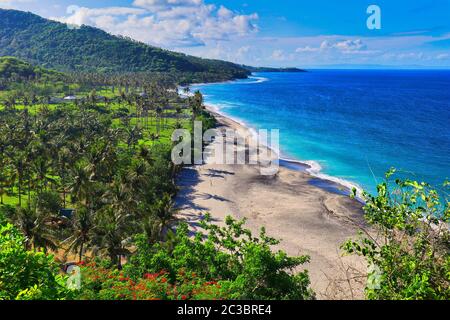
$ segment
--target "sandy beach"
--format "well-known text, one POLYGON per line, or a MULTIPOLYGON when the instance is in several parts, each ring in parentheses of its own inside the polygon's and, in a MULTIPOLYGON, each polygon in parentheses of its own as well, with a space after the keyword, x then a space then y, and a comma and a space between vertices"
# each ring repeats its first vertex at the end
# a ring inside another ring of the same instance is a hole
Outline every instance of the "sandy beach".
MULTIPOLYGON (((180 210, 179 218, 187 221, 193 230, 197 230, 199 221, 206 212, 210 213, 215 223, 222 224, 227 214, 237 218, 247 218, 246 226, 256 234, 261 227, 265 227, 269 236, 282 240, 277 249, 282 249, 291 255, 301 255, 306 254, 311 257, 311 262, 303 266, 310 271, 311 286, 319 299, 354 299, 363 298, 363 287, 359 281, 349 280, 356 275, 354 270, 365 271, 365 265, 357 257, 343 257, 339 246, 348 238, 357 236, 358 229, 363 223, 362 204, 340 193, 340 187, 329 182, 320 180, 301 170, 293 170, 294 164, 280 167, 278 174, 271 176, 260 175, 259 165, 230 165, 204 164, 185 168, 179 178, 178 183, 180 187, 177 203, 180 210)), ((211 110, 218 121, 220 131, 229 128, 245 131, 249 130, 240 124, 211 110)))

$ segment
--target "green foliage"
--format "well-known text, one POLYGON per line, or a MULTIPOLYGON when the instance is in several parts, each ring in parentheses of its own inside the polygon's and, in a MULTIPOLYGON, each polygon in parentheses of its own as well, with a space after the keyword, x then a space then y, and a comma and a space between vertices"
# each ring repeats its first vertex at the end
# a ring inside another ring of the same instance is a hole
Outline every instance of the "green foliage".
MULTIPOLYGON (((307 272, 293 273, 295 269, 308 261, 308 257, 289 257, 283 252, 272 252, 271 246, 279 243, 262 232, 259 239, 254 238, 242 223, 227 218, 227 227, 221 228, 208 223, 202 224, 208 235, 191 235, 186 225, 176 223, 173 197, 176 193, 175 177, 180 168, 171 162, 172 132, 175 128, 192 129, 192 120, 202 120, 204 130, 215 127, 215 119, 203 109, 203 96, 197 91, 192 98, 182 99, 173 89, 174 79, 156 83, 147 76, 117 77, 110 81, 106 75, 66 75, 78 86, 62 84, 44 76, 46 71, 15 59, 5 58, 9 67, 3 68, 8 89, 0 108, 0 210, 15 227, 2 220, 0 263, 0 290, 2 299, 300 299, 313 299, 307 272), (62 263, 67 258, 81 262, 93 256, 103 261, 101 265, 82 263, 82 289, 75 292, 64 289, 64 279, 50 255, 45 254, 50 250, 57 253, 62 263), (75 88, 83 91, 83 98, 63 106, 50 102, 52 93, 59 97, 75 88), (46 89, 46 85, 54 87, 53 91, 46 89), (8 276, 16 281, 6 282, 8 276)), ((28 28, 29 19, 36 28, 55 27, 54 39, 76 36, 84 43, 99 36, 113 39, 98 30, 84 27, 77 31, 34 16, 13 11, 0 11, 0 23, 12 34, 19 29, 28 28)), ((207 62, 208 72, 201 71, 204 61, 192 61, 207 78, 210 72, 218 72, 207 62)), ((0 50, 9 50, 8 37, 1 37, 4 30, 0 28, 0 42, 5 44, 0 50)), ((112 38, 125 46, 144 46, 127 40, 112 38)), ((225 72, 220 75, 231 76, 221 62, 212 62, 225 72)), ((41 48, 35 48, 34 55, 42 54, 41 48)), ((23 32, 14 44, 20 46, 23 32)), ((99 38, 99 50, 104 48, 99 38)), ((79 50, 70 43, 71 50, 79 50)), ((192 58, 180 55, 184 60, 192 58)))
POLYGON ((169 138, 177 123, 185 127, 188 120, 170 118, 174 113, 168 103, 182 104, 177 94, 155 84, 145 84, 149 97, 145 99, 134 93, 122 93, 111 100, 99 99, 93 89, 87 99, 63 106, 40 105, 36 100, 29 105, 18 106, 17 99, 0 111, 0 180, 2 202, 12 205, 3 207, 7 217, 26 237, 26 247, 47 250, 65 250, 67 254, 72 253, 81 261, 88 251, 111 259, 111 263, 119 267, 124 256, 129 255, 130 240, 134 234, 145 232, 155 241, 161 240, 165 231, 173 221, 173 197, 176 192, 174 177, 178 169, 173 164, 170 157, 172 143, 169 138), (157 105, 161 110, 159 116, 152 112, 157 105), (127 113, 117 113, 116 109, 125 109, 127 113), (61 215, 61 211, 70 214, 66 217, 61 215))
POLYGON ((95 28, 87 26, 72 28, 64 24, 42 18, 33 14, 19 11, 0 9, 0 56, 5 55, 18 57, 35 64, 39 64, 47 68, 52 68, 63 71, 114 73, 121 72, 157 72, 184 73, 186 83, 207 78, 215 81, 246 77, 250 72, 236 64, 217 60, 203 59, 179 53, 172 52, 143 44, 128 38, 114 36, 95 28))
POLYGON ((52 71, 44 69, 39 67, 35 67, 28 63, 13 57, 0 57, 0 78, 9 79, 14 79, 15 81, 22 80, 26 80, 40 78, 44 78, 47 80, 54 80, 62 77, 62 74, 52 71))
POLYGON ((346 252, 352 254, 357 254, 365 258, 369 267, 368 282, 366 291, 367 299, 450 299, 450 242, 449 225, 450 211, 448 201, 444 200, 439 196, 438 192, 425 183, 407 180, 406 181, 396 180, 393 186, 390 179, 396 170, 390 170, 386 176, 388 180, 378 186, 378 196, 372 196, 365 194, 366 203, 364 208, 366 219, 374 229, 361 234, 360 239, 356 241, 348 241, 343 247, 346 252))
POLYGON ((25 250, 25 238, 12 225, 2 222, 0 225, 0 300, 49 300, 64 299, 70 297, 70 293, 65 287, 65 277, 58 275, 58 266, 55 264, 51 255, 47 255, 40 251, 25 250))
POLYGON ((184 224, 179 225, 175 234, 170 234, 166 242, 153 244, 148 242, 145 236, 136 237, 136 252, 130 259, 124 270, 132 279, 139 279, 144 273, 154 273, 166 269, 170 283, 176 283, 179 270, 183 270, 189 274, 194 274, 205 281, 217 281, 232 299, 311 299, 315 297, 309 287, 309 279, 307 271, 296 273, 291 272, 297 267, 309 261, 309 257, 305 256, 297 257, 290 257, 282 251, 272 252, 271 247, 279 242, 267 236, 263 229, 259 238, 254 238, 249 230, 243 228, 244 221, 235 221, 229 216, 226 220, 226 227, 220 227, 204 221, 201 226, 207 231, 207 235, 197 233, 191 237, 188 226, 184 224))

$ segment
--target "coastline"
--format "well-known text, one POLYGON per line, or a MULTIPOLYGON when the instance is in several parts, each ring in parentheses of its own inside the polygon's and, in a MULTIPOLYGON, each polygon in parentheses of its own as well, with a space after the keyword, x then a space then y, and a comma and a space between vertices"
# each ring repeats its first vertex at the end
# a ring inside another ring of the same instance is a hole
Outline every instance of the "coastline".
MULTIPOLYGON (((280 150, 280 166, 286 167, 291 169, 305 171, 312 176, 316 178, 312 183, 319 187, 329 191, 348 196, 353 193, 353 190, 356 190, 356 195, 355 199, 364 205, 364 201, 362 196, 364 189, 356 182, 330 175, 322 172, 322 166, 317 162, 313 160, 298 159, 285 154, 283 154, 283 150, 280 150)), ((257 136, 256 129, 249 125, 243 120, 232 116, 221 111, 219 107, 211 103, 207 103, 204 108, 211 113, 228 119, 238 124, 239 128, 250 132, 253 137, 257 136)), ((209 83, 195 83, 190 86, 199 87, 206 85, 227 83, 231 84, 248 85, 268 81, 267 78, 259 76, 253 72, 245 79, 254 79, 255 81, 246 83, 246 82, 239 83, 238 80, 245 80, 243 79, 238 79, 209 83)), ((181 87, 177 91, 183 96, 187 96, 181 92, 181 87)))
MULTIPOLYGON (((356 236, 360 226, 364 225, 361 203, 348 197, 341 192, 339 186, 334 186, 328 181, 315 177, 308 172, 305 164, 299 161, 281 160, 279 173, 274 176, 261 176, 257 165, 226 165, 208 164, 186 167, 178 179, 180 190, 177 200, 179 211, 178 217, 188 222, 194 232, 199 228, 198 223, 206 212, 210 213, 214 223, 223 224, 226 216, 231 215, 238 219, 246 218, 246 225, 254 234, 258 234, 260 228, 265 227, 269 236, 282 240, 276 249, 282 249, 291 255, 308 254, 312 261, 304 266, 310 273, 312 288, 316 291, 318 298, 349 299, 363 297, 363 285, 359 283, 352 283, 351 296, 345 294, 339 286, 346 285, 350 270, 366 271, 358 257, 342 257, 339 248, 348 238, 356 236)), ((251 129, 235 120, 208 108, 218 122, 218 129, 223 130, 227 128, 249 132, 251 129)))

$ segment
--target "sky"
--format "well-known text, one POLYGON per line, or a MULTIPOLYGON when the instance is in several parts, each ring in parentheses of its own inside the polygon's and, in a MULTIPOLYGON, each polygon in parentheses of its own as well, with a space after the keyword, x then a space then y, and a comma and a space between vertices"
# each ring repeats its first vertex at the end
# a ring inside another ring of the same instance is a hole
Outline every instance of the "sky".
POLYGON ((0 0, 0 7, 30 11, 44 17, 73 25, 89 25, 100 28, 112 34, 127 36, 154 46, 204 57, 221 59, 254 66, 295 67, 354 67, 450 67, 450 0, 394 0, 248 0, 46 0, 0 0), (367 11, 374 4, 379 11, 367 11), (378 28, 369 28, 379 22, 378 28))

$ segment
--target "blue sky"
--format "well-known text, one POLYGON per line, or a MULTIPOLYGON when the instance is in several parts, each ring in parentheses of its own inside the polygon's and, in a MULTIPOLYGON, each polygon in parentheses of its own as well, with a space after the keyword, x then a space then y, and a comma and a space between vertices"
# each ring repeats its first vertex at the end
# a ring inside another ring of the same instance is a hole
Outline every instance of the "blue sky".
POLYGON ((450 67, 450 0, 407 1, 403 0, 316 0, 312 1, 292 0, 213 0, 98 0, 94 1, 80 0, 0 0, 0 7, 31 11, 48 18, 76 25, 87 24, 101 28, 111 33, 125 35, 152 45, 205 57, 224 59, 236 62, 254 65, 312 67, 343 66, 366 66, 371 65, 397 67, 411 66, 450 67), (369 16, 366 12, 369 5, 377 5, 381 11, 381 30, 369 30, 366 23, 369 16))

